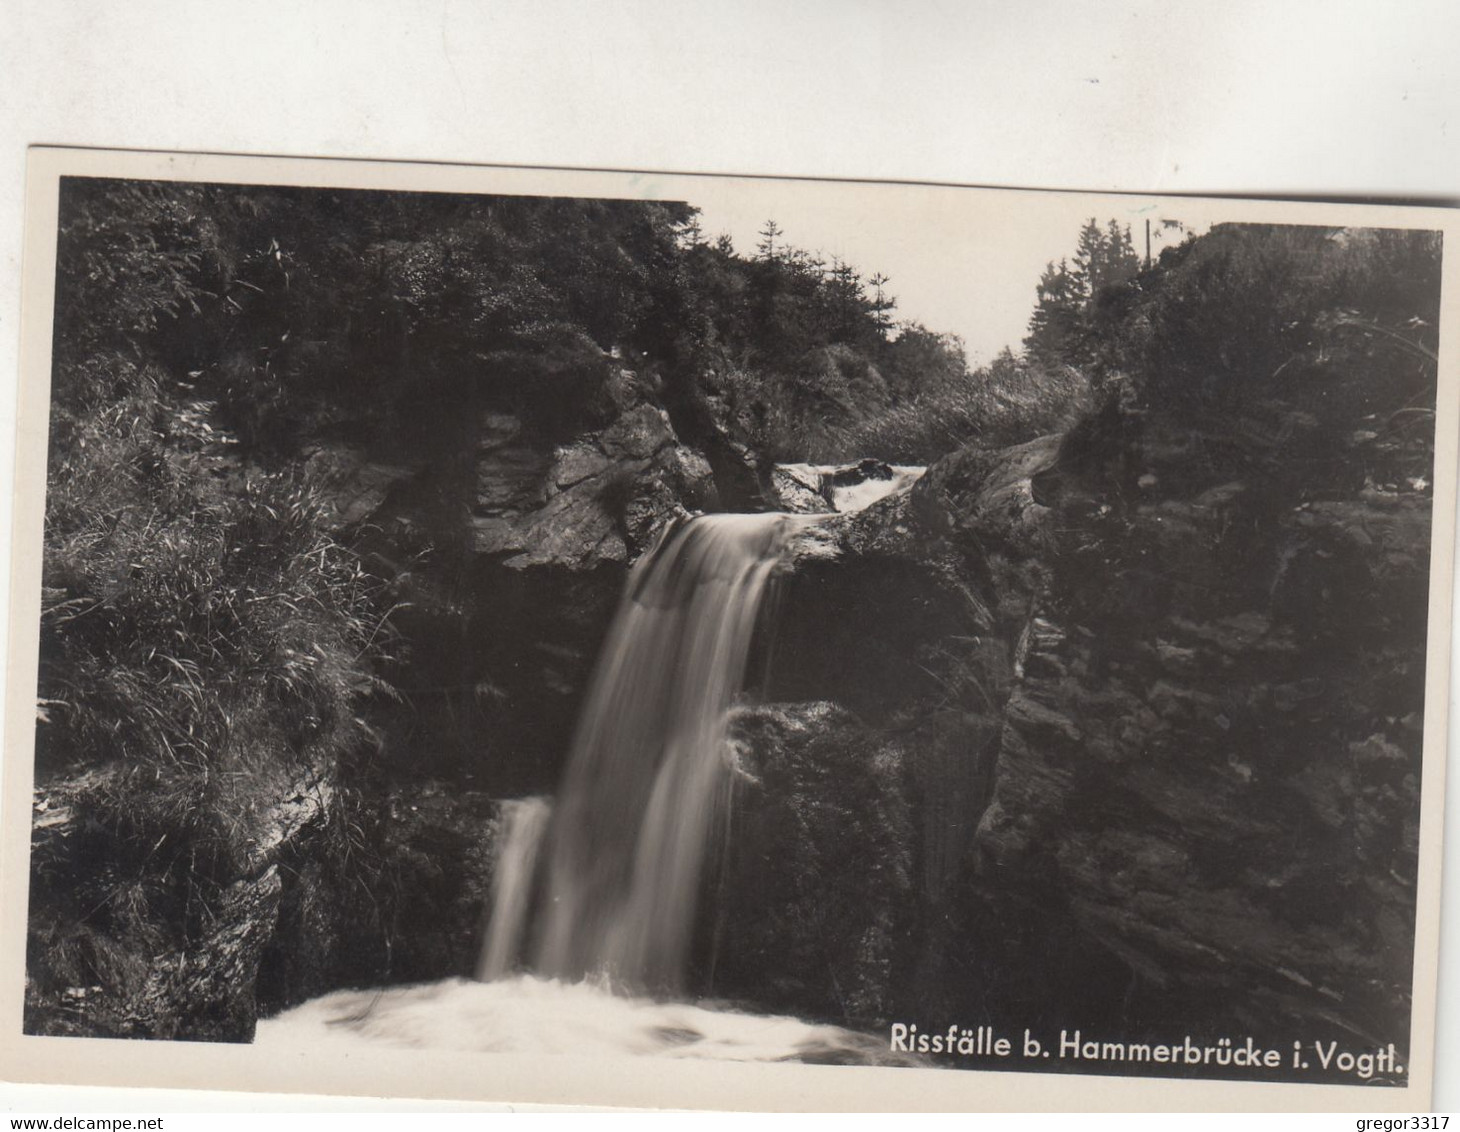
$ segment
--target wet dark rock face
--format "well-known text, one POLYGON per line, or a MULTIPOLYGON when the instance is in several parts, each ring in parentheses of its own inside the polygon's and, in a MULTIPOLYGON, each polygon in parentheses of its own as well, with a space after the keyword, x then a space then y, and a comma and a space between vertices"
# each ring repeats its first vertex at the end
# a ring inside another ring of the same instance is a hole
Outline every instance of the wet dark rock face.
POLYGON ((348 981, 360 985, 378 982, 419 982, 446 977, 469 977, 474 974, 502 829, 500 802, 479 791, 463 789, 456 783, 429 780, 395 786, 382 802, 374 832, 381 864, 377 891, 359 895, 378 899, 383 918, 370 924, 341 959, 354 965, 358 973, 348 981))
POLYGON ((767 1003, 788 995, 809 1013, 840 1018, 985 1017, 1016 1026, 1116 1029, 1129 1039, 1254 1033, 1276 1042, 1296 1033, 1399 1046, 1408 1032, 1430 527, 1424 452, 1410 443, 1364 453, 1371 474, 1277 473, 1281 456, 1260 444, 1278 430, 1243 422, 1203 436, 1179 413, 1108 411, 1068 434, 993 452, 970 447, 935 464, 908 495, 823 524, 839 554, 806 556, 786 582, 763 703, 741 720, 744 765, 768 768, 741 797, 740 829, 763 829, 776 851, 762 855, 752 837, 731 846, 730 923, 721 929, 717 972, 747 995, 754 982, 735 953, 761 955, 767 1003), (864 950, 829 958, 796 894, 824 887, 828 860, 869 876, 864 849, 880 863, 864 893, 863 922, 835 936, 864 950), (887 845, 850 814, 870 805, 900 832, 887 845), (771 790, 788 766, 825 793, 771 790), (791 942, 774 955, 757 937, 773 922, 791 942), (823 722, 812 742, 792 725, 810 713, 823 722), (877 766, 875 801, 864 796, 877 766))
MULTIPOLYGON (((1049 589, 1040 595, 1021 650, 1021 677, 1006 709, 993 793, 978 826, 976 876, 995 896, 988 911, 1001 920, 1029 901, 1059 908, 1067 928, 1124 967, 1126 984, 1108 995, 1151 1029, 1194 1017, 1212 1028, 1325 1030, 1376 1043, 1407 1034, 1423 697, 1429 499, 1421 488, 1359 486, 1336 498, 1313 500, 1247 479, 1185 482, 1161 461, 1180 442, 1170 421, 1155 420, 1134 457, 1149 456, 1135 493, 1091 466, 1056 469, 1044 484, 1064 532, 1049 589)), ((1010 1009, 1027 1009, 1042 992, 1034 986, 1010 993, 1010 1009)))
POLYGON ((816 1017, 836 1017, 861 1021, 884 1017, 911 901, 913 836, 903 784, 905 761, 901 749, 846 710, 824 701, 746 707, 734 719, 737 778, 725 859, 714 890, 707 894, 709 951, 701 957, 700 983, 716 994, 816 1017))

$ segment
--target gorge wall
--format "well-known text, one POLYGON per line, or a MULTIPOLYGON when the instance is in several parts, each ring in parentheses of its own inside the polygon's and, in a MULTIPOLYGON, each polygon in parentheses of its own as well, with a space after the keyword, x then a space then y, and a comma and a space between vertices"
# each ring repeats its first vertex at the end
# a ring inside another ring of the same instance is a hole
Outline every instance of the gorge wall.
MULTIPOLYGON (((713 972, 717 984, 751 998, 764 978, 805 1012, 846 1018, 992 1019, 1007 1029, 1117 1031, 1129 1040, 1253 1033, 1273 1042, 1308 1033, 1379 1046, 1408 1034, 1429 557, 1428 442, 1412 434, 1353 429, 1331 469, 1278 482, 1257 479, 1295 406, 1279 401, 1214 427, 1171 407, 1112 403, 1069 434, 992 452, 970 447, 935 464, 909 494, 841 522, 838 559, 797 568, 763 704, 745 709, 744 853, 731 867, 744 916, 726 927, 713 972)), ((1313 379, 1340 384, 1353 357, 1321 365, 1313 379)))

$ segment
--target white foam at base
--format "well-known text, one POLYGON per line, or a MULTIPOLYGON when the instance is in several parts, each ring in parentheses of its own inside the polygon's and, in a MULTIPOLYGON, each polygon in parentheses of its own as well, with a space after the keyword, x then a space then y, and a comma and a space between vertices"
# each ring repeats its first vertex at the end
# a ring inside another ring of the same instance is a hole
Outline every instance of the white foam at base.
POLYGON ((464 1052, 625 1057, 646 1056, 760 1062, 795 1060, 893 1062, 906 1059, 879 1056, 886 1043, 839 1027, 809 1023, 787 1016, 765 1016, 680 1003, 620 996, 598 986, 522 976, 485 983, 462 979, 376 990, 335 992, 258 1023, 255 1044, 283 1050, 371 1046, 464 1052))

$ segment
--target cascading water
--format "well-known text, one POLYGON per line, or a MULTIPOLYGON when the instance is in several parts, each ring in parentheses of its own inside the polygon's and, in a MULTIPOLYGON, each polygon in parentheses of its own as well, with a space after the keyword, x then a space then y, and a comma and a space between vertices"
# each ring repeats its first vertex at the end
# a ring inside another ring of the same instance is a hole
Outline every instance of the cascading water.
MULTIPOLYGON (((684 966, 706 847, 723 817, 731 780, 725 753, 726 714, 742 683, 752 636, 767 584, 791 536, 809 521, 800 515, 707 515, 672 526, 633 571, 590 687, 547 841, 544 884, 530 967, 541 974, 570 980, 599 974, 620 987, 665 990, 678 986, 684 966)), ((534 842, 532 829, 509 820, 501 865, 514 875, 498 884, 482 977, 505 974, 512 964, 494 950, 499 942, 526 936, 520 872, 534 842)))
POLYGON ((543 836, 552 810, 543 798, 533 797, 505 803, 503 817, 503 844, 494 873, 491 911, 477 972, 480 981, 491 981, 509 975, 521 951, 522 934, 531 900, 533 879, 543 836))
POLYGON ((793 539, 824 515, 708 515, 673 525, 633 570, 592 681, 557 804, 535 797, 505 804, 490 916, 476 979, 386 989, 335 992, 259 1024, 256 1042, 290 1048, 359 1043, 404 1048, 780 1061, 794 1060, 904 1064, 880 1039, 835 1027, 632 996, 636 992, 673 990, 683 977, 706 850, 724 820, 732 782, 726 739, 727 712, 744 679, 753 634, 771 577, 793 539))

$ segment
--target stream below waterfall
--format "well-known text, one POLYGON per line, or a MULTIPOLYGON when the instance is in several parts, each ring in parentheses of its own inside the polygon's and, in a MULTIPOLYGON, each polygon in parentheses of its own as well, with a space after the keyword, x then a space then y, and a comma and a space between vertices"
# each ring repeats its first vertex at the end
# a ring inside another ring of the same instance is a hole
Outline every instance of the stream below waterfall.
POLYGON ((603 1057, 652 1055, 684 1059, 835 1064, 910 1065, 914 1059, 889 1051, 886 1039, 791 1017, 749 1014, 712 1001, 699 1004, 622 994, 595 980, 572 983, 521 975, 490 982, 456 979, 394 988, 334 992, 258 1024, 255 1043, 283 1049, 348 1048, 371 1046, 473 1053, 550 1054, 603 1057))

